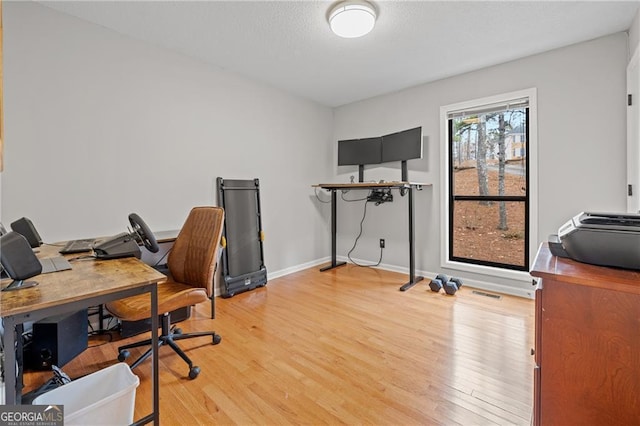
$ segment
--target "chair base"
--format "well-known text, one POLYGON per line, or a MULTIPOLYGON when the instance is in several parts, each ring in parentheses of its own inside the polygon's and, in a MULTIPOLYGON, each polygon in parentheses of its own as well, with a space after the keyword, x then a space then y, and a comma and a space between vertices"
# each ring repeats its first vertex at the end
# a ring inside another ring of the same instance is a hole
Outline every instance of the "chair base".
MULTIPOLYGON (((221 340, 221 336, 212 331, 204 332, 196 332, 183 334, 179 328, 170 328, 170 314, 167 313, 162 316, 161 329, 161 334, 158 338, 158 350, 162 345, 167 345, 173 349, 189 366, 189 379, 195 379, 201 370, 198 366, 194 366, 191 360, 174 341, 205 336, 212 336, 212 344, 218 344, 221 340)), ((137 342, 119 347, 118 350, 119 354, 117 359, 121 362, 125 361, 130 355, 128 349, 145 346, 150 346, 152 342, 150 338, 143 341, 137 342)), ((135 368, 152 354, 152 348, 150 348, 134 362, 130 366, 131 370, 135 368)))

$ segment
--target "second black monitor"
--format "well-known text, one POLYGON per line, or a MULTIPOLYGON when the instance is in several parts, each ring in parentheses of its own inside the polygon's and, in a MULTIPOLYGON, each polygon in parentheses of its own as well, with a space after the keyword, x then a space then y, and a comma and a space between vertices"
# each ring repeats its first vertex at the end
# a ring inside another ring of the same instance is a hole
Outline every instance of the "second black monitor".
POLYGON ((415 128, 383 136, 382 139, 382 149, 381 162, 406 161, 406 160, 422 158, 422 138, 421 127, 415 128))

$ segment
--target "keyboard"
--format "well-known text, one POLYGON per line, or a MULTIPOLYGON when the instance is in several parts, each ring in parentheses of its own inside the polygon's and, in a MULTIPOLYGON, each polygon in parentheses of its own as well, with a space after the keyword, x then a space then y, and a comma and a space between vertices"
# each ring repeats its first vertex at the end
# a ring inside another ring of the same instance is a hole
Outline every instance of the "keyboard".
POLYGON ((79 253, 84 252, 91 251, 93 248, 95 240, 93 239, 81 239, 77 240, 72 240, 66 243, 66 244, 58 253, 65 254, 79 253))

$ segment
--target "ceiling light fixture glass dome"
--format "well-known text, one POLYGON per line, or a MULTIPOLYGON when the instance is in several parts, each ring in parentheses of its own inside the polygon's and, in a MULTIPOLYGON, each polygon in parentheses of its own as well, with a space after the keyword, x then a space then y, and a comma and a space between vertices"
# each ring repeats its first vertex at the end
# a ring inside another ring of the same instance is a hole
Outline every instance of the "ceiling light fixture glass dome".
POLYGON ((354 38, 363 36, 370 32, 374 27, 377 16, 375 8, 369 3, 365 1, 351 0, 347 0, 337 4, 331 9, 328 19, 332 31, 338 36, 346 38, 354 38))

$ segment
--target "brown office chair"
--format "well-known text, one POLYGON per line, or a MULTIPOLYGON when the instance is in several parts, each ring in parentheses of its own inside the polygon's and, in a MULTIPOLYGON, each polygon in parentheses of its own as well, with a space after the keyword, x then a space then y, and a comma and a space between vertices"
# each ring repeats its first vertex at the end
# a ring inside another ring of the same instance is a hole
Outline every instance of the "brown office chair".
MULTIPOLYGON (((213 344, 218 344, 222 338, 213 331, 207 332, 182 333, 180 329, 171 327, 170 311, 207 301, 209 297, 213 297, 213 283, 218 249, 220 245, 224 219, 224 210, 219 207, 195 207, 191 211, 177 237, 168 257, 167 264, 170 274, 165 282, 158 284, 158 312, 163 314, 161 324, 162 328, 159 338, 159 346, 168 345, 189 365, 189 379, 195 379, 200 371, 174 341, 201 336, 212 336, 213 344)), ((134 321, 151 318, 151 308, 147 294, 114 301, 107 304, 107 309, 115 316, 123 320, 134 321)), ((119 347, 118 361, 124 361, 129 355, 128 349, 152 344, 149 338, 148 340, 119 347)), ((130 366, 133 369, 150 356, 151 348, 130 366)))

